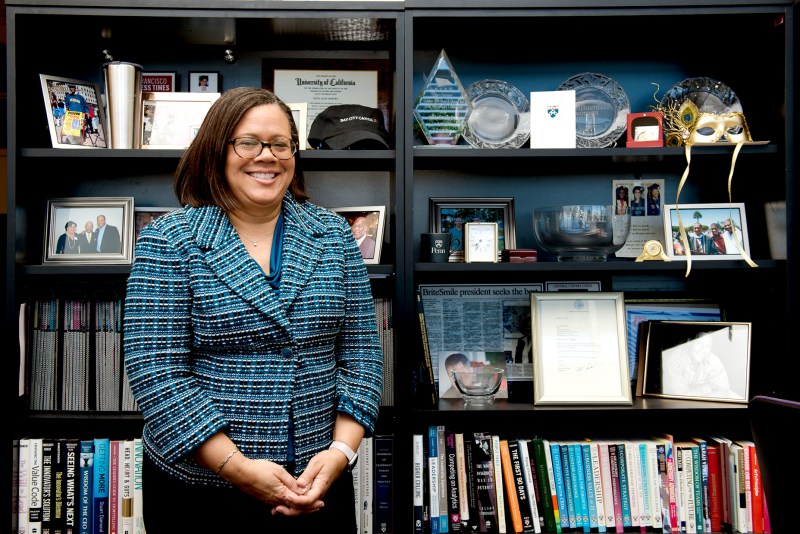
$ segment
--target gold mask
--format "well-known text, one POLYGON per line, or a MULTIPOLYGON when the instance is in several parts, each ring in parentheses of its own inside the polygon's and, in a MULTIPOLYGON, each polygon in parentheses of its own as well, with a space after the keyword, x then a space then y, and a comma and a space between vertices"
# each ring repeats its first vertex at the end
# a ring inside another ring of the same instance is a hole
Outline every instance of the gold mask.
POLYGON ((700 112, 695 103, 688 99, 680 106, 677 115, 679 119, 672 122, 678 125, 677 131, 672 131, 667 140, 668 146, 679 146, 683 144, 689 146, 697 144, 710 144, 722 141, 726 141, 735 144, 752 140, 744 114, 740 112, 733 112, 722 114, 715 114, 707 112, 700 112))

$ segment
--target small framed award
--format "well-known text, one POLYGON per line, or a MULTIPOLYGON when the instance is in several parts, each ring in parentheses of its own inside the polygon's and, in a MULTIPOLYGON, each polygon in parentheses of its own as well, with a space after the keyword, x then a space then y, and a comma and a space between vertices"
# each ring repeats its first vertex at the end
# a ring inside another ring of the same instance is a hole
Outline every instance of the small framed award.
POLYGON ((464 224, 465 230, 465 242, 464 246, 465 262, 487 262, 496 263, 498 260, 498 224, 493 222, 489 223, 479 222, 473 222, 464 224))

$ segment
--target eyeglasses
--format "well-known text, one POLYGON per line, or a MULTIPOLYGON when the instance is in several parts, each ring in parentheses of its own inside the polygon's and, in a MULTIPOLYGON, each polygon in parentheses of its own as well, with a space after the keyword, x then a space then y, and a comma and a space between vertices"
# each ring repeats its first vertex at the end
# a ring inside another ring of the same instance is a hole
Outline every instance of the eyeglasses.
POLYGON ((260 155, 265 147, 269 149, 270 153, 277 159, 282 160, 292 159, 298 149, 295 143, 287 139, 280 139, 270 142, 265 142, 252 138, 242 137, 244 138, 235 138, 228 141, 233 147, 235 152, 240 158, 249 159, 254 159, 260 155))

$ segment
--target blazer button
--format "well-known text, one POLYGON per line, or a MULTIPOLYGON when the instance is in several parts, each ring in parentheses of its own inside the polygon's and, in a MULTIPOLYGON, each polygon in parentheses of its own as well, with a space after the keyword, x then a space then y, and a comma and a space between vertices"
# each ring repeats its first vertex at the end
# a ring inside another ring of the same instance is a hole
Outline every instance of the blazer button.
POLYGON ((283 349, 282 350, 282 356, 287 359, 292 357, 292 350, 289 348, 285 348, 283 349))

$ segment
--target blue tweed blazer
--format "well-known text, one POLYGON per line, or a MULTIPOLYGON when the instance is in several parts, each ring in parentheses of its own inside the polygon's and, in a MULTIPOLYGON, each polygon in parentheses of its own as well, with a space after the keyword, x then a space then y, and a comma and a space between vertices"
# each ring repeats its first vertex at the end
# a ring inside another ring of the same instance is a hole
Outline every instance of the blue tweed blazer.
POLYGON ((194 461, 191 451, 219 430, 225 431, 247 457, 286 464, 291 417, 296 468, 303 469, 312 456, 330 444, 336 411, 351 414, 371 435, 378 413, 382 387, 383 363, 372 294, 365 265, 347 222, 338 214, 307 202, 299 204, 287 194, 283 201, 284 229, 280 291, 271 289, 261 268, 249 255, 225 213, 217 207, 183 208, 162 216, 143 229, 135 249, 135 260, 127 286, 124 317, 124 359, 129 382, 145 421, 143 440, 147 455, 167 472, 190 483, 225 485, 229 484, 194 461))

